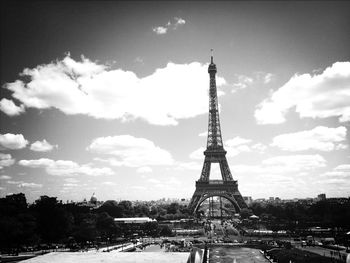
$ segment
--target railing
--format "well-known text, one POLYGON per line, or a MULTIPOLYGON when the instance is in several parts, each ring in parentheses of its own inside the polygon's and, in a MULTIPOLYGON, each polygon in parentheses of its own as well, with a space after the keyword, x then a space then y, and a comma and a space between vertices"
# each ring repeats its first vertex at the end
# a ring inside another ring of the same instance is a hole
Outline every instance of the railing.
POLYGON ((209 180, 209 184, 224 184, 224 181, 222 180, 209 180))
POLYGON ((215 185, 219 185, 222 184, 220 185, 227 184, 232 185, 237 184, 237 181, 235 180, 229 181, 217 180, 213 180, 203 181, 200 180, 196 181, 196 184, 205 185, 211 184, 215 185))

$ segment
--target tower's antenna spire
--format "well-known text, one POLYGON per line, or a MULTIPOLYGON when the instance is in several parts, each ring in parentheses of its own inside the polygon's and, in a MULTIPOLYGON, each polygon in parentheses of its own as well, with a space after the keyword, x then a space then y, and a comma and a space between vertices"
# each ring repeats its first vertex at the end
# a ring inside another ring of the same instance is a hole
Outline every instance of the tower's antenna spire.
POLYGON ((213 51, 215 50, 211 49, 211 64, 213 64, 213 51))

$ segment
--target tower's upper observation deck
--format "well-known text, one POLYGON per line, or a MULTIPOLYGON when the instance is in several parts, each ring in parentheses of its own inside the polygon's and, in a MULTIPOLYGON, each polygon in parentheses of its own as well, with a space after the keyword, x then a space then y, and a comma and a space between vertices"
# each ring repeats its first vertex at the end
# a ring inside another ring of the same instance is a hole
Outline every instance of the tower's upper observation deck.
POLYGON ((214 73, 214 75, 217 71, 216 65, 213 63, 213 56, 211 56, 211 63, 209 65, 208 69, 208 73, 214 73))

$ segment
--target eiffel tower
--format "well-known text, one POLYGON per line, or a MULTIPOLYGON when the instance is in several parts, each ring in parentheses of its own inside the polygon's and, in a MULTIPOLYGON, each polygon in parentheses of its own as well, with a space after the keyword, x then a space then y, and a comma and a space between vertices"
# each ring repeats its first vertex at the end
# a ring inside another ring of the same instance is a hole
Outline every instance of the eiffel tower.
POLYGON ((226 157, 226 152, 223 146, 219 117, 218 102, 216 83, 216 77, 215 77, 217 70, 216 66, 213 62, 213 56, 211 56, 211 62, 208 68, 208 72, 210 77, 209 102, 209 115, 208 128, 207 147, 204 152, 205 158, 200 178, 196 183, 196 188, 188 207, 192 213, 196 213, 202 202, 209 198, 216 196, 225 198, 232 203, 238 213, 242 208, 246 208, 247 206, 243 198, 238 189, 238 185, 237 181, 233 179, 226 157), (221 172, 222 180, 210 180, 210 171, 212 163, 219 163, 221 172))

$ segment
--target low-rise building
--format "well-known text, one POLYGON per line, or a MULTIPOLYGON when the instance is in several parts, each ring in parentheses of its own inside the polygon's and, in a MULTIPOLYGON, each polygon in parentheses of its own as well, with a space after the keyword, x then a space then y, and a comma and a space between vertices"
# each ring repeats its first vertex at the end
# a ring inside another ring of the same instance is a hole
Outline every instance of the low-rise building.
POLYGON ((125 224, 140 224, 150 222, 156 222, 156 219, 152 219, 148 217, 134 217, 132 218, 114 218, 114 222, 116 223, 125 224))

